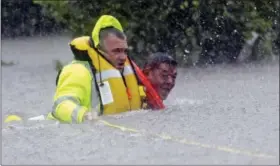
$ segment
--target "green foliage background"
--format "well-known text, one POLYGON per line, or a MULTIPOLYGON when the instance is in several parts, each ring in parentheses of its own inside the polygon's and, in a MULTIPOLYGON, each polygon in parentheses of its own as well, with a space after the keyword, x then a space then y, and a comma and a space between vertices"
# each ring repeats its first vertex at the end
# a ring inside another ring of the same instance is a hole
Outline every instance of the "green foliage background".
POLYGON ((140 65, 152 52, 163 51, 168 52, 178 60, 182 66, 223 63, 235 63, 238 56, 246 41, 252 38, 252 32, 256 32, 260 35, 253 49, 251 59, 256 60, 273 55, 279 55, 280 43, 280 1, 270 0, 164 0, 139 0, 135 1, 119 0, 77 0, 61 1, 33 0, 34 3, 39 4, 44 8, 43 13, 48 16, 53 17, 59 22, 65 25, 74 37, 85 35, 90 35, 94 25, 98 18, 104 14, 109 14, 118 18, 123 26, 128 37, 129 43, 132 49, 130 54, 140 65))

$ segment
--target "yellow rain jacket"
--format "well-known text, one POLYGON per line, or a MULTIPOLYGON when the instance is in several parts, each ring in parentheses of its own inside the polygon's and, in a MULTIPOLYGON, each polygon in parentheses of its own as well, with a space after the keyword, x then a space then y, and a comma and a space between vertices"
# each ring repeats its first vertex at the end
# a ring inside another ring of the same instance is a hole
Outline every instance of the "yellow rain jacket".
POLYGON ((99 35, 100 29, 112 26, 122 31, 123 31, 121 25, 116 18, 108 15, 103 15, 97 22, 92 33, 92 37, 86 36, 77 38, 71 41, 70 46, 76 60, 73 61, 62 69, 57 80, 57 86, 54 99, 53 111, 47 116, 51 119, 56 119, 62 122, 71 123, 82 123, 84 115, 87 111, 97 111, 99 115, 106 114, 114 114, 134 110, 138 110, 144 107, 146 98, 143 86, 139 82, 129 58, 127 58, 124 69, 122 73, 110 64, 96 48, 99 42, 99 35))

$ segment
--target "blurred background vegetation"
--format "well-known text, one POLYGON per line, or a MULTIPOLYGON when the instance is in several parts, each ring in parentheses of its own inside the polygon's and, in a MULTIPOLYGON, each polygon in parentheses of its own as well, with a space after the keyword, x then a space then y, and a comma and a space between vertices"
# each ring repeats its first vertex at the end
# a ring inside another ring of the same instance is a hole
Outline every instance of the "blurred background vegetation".
POLYGON ((141 65, 151 53, 159 51, 168 52, 179 61, 181 66, 188 66, 226 63, 247 62, 278 57, 280 53, 280 1, 274 0, 161 0, 140 0, 136 1, 118 0, 71 0, 67 1, 59 0, 23 0, 2 0, 2 11, 1 15, 2 19, 2 37, 10 37, 39 35, 63 31, 67 31, 71 33, 73 38, 83 35, 90 35, 93 27, 97 19, 103 14, 109 14, 114 16, 119 19, 124 28, 128 38, 131 49, 130 55, 141 65))

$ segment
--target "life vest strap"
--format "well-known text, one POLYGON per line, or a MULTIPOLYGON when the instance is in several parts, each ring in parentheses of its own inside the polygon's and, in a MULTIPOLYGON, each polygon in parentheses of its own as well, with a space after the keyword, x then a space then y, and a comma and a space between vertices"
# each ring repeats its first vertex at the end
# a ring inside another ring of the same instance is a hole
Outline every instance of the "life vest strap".
MULTIPOLYGON (((99 116, 103 114, 104 110, 104 106, 101 98, 101 94, 98 86, 96 73, 96 69, 93 64, 91 60, 89 63, 88 63, 90 67, 87 69, 89 69, 92 76, 94 80, 94 83, 96 91, 97 91, 100 104, 99 105, 100 107, 99 116)), ((93 107, 92 105, 91 107, 93 107)))
POLYGON ((132 98, 131 92, 129 88, 126 88, 126 90, 129 100, 133 99, 132 98))

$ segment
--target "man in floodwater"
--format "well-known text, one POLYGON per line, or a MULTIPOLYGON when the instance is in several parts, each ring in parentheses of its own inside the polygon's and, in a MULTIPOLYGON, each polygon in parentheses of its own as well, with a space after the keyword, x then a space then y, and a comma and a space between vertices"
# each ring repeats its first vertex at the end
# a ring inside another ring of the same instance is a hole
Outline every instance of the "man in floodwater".
MULTIPOLYGON (((161 101, 166 99, 173 88, 174 87, 177 75, 177 62, 170 56, 164 53, 158 53, 153 54, 150 58, 149 58, 144 66, 143 71, 143 75, 147 78, 148 82, 152 85, 152 87, 158 95, 160 99, 159 100, 161 101)), ((154 106, 153 100, 155 98, 149 99, 148 97, 147 102, 147 106, 142 108, 143 109, 154 109, 155 104, 154 106)), ((85 84, 86 83, 81 80, 87 78, 86 76, 80 75, 83 73, 77 73, 81 79, 77 80, 74 79, 73 81, 77 81, 80 86, 76 87, 74 87, 74 89, 76 88, 80 89, 81 84, 85 84)), ((5 122, 8 122, 17 120, 21 120, 19 116, 11 115, 6 118, 5 122)), ((92 112, 88 111, 87 114, 84 115, 83 120, 92 120, 94 115, 93 116, 92 112)), ((64 92, 65 94, 68 91, 72 92, 72 96, 79 96, 79 93, 76 93, 70 86, 70 89, 65 89, 64 92)), ((47 119, 60 120, 55 118, 54 118, 50 112, 47 119)), ((65 86, 67 87, 67 79, 61 82, 65 84, 66 84, 66 85, 60 85, 61 87, 65 86)), ((136 74, 141 74, 142 71, 136 70, 136 74)), ((64 109, 60 111, 65 111, 66 114, 69 109, 65 108, 64 109)), ((148 95, 150 90, 146 88, 146 94, 148 95)), ((77 86, 77 84, 73 84, 72 86, 77 86)), ((70 77, 72 76, 70 75, 69 75, 65 78, 70 77)), ((81 102, 85 99, 81 98, 81 102)), ((70 109, 73 108, 70 104, 70 109)), ((76 107, 80 107, 81 106, 77 105, 76 107)), ((40 116, 38 117, 34 117, 37 118, 41 118, 40 116)), ((86 107, 84 106, 80 105, 82 106, 81 107, 86 107)), ((68 70, 70 69, 66 69, 66 71, 68 70)), ((141 77, 140 80, 141 82, 141 77)), ((62 88, 63 89, 66 87, 62 88)), ((155 96, 150 96, 153 97, 155 96)))
POLYGON ((154 54, 147 60, 147 61, 145 65, 144 64, 143 72, 147 77, 150 82, 161 98, 163 100, 165 100, 168 96, 172 89, 174 88, 177 75, 177 63, 172 57, 165 53, 159 52, 154 54))
POLYGON ((123 112, 142 109, 145 104, 146 98, 144 87, 139 82, 131 61, 127 54, 128 50, 127 38, 123 31, 122 27, 118 20, 114 17, 109 15, 103 15, 98 20, 93 29, 91 36, 84 36, 73 39, 70 43, 70 47, 74 56, 74 60, 69 64, 63 67, 57 78, 57 85, 54 97, 53 111, 48 116, 49 118, 58 120, 67 123, 80 123, 87 119, 91 119, 92 112, 101 115, 115 114, 123 112))
POLYGON ((144 85, 146 94, 147 102, 147 108, 151 109, 156 110, 164 109, 165 107, 163 103, 163 99, 164 101, 168 96, 172 89, 174 88, 177 75, 177 63, 172 57, 165 53, 159 52, 154 54, 147 60, 147 61, 143 69, 139 69, 137 65, 135 64, 134 64, 136 71, 138 77, 141 83, 144 85))

